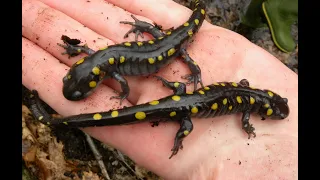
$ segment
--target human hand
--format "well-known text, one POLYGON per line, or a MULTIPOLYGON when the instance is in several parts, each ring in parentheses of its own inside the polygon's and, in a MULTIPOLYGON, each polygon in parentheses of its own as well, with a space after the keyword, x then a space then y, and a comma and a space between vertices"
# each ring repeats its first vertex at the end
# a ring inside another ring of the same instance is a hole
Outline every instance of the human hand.
MULTIPOLYGON (((231 31, 204 22, 199 32, 195 36, 195 40, 187 50, 190 55, 201 68, 204 86, 219 81, 231 81, 238 82, 245 77, 253 87, 272 90, 289 100, 290 114, 284 121, 261 121, 259 116, 252 115, 250 121, 256 129, 257 137, 248 140, 247 135, 241 128, 241 115, 222 116, 211 119, 201 119, 193 118, 194 128, 192 132, 183 142, 184 148, 175 156, 169 160, 175 134, 178 129, 178 124, 169 122, 161 124, 157 127, 152 128, 149 123, 112 127, 85 128, 84 131, 103 142, 107 143, 123 152, 140 165, 167 179, 262 179, 274 179, 278 177, 293 179, 297 177, 297 75, 270 54, 241 36, 231 31)), ((108 100, 115 95, 114 90, 121 91, 119 83, 109 80, 99 86, 93 94, 85 100, 74 102, 66 100, 62 94, 62 79, 71 65, 84 56, 82 55, 68 59, 68 55, 60 55, 64 50, 56 44, 61 42, 60 38, 62 34, 79 39, 95 50, 112 44, 134 40, 134 34, 130 35, 128 39, 123 39, 124 34, 132 27, 118 22, 123 21, 132 21, 130 14, 136 14, 138 19, 160 24, 165 29, 183 24, 191 14, 191 10, 181 6, 172 1, 164 0, 107 0, 112 4, 99 0, 82 1, 44 0, 23 0, 23 36, 22 40, 23 50, 22 66, 23 76, 23 84, 30 89, 36 89, 42 99, 63 116, 114 109, 119 107, 119 100, 108 100)), ((162 86, 160 82, 152 78, 140 77, 126 77, 131 90, 128 100, 123 102, 123 106, 129 106, 146 102, 172 94, 170 90, 162 86)), ((181 61, 177 60, 156 74, 170 81, 184 81, 179 77, 189 73, 188 67, 181 61)), ((188 90, 192 90, 194 86, 188 86, 188 90)), ((151 38, 146 36, 144 40, 151 38)))

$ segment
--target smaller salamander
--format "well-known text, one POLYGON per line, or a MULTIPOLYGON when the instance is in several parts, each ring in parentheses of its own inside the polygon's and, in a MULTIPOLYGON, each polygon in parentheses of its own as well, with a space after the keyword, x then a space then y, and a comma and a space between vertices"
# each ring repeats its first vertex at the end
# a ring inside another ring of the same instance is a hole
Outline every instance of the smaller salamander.
POLYGON ((120 83, 122 91, 119 95, 110 97, 120 99, 120 104, 129 95, 130 89, 124 76, 147 76, 155 73, 172 62, 175 57, 182 57, 182 61, 188 65, 191 73, 181 77, 194 84, 194 90, 196 90, 198 82, 203 87, 200 68, 194 60, 189 55, 186 50, 190 41, 198 31, 202 24, 205 18, 205 4, 197 0, 191 2, 193 12, 189 19, 183 24, 175 29, 171 28, 167 30, 162 30, 160 25, 153 25, 139 20, 132 15, 134 22, 123 21, 119 23, 132 25, 132 29, 127 32, 124 37, 128 37, 128 33, 136 33, 136 41, 122 43, 105 47, 97 51, 92 50, 87 45, 79 46, 80 40, 76 39, 72 39, 64 35, 61 38, 65 44, 57 44, 62 47, 67 51, 62 53, 71 56, 75 56, 83 52, 89 55, 77 61, 70 69, 63 79, 63 93, 65 98, 69 100, 75 101, 83 99, 90 95, 99 84, 106 78, 112 78, 120 83), (143 31, 150 34, 155 38, 148 41, 137 41, 138 34, 142 36, 143 31))
POLYGON ((147 103, 104 112, 89 113, 60 118, 54 118, 45 111, 38 97, 37 91, 33 90, 33 94, 30 98, 30 109, 36 119, 49 125, 62 125, 70 127, 108 126, 138 123, 150 121, 153 126, 165 121, 174 121, 180 123, 180 128, 177 132, 175 137, 174 144, 170 158, 178 153, 182 146, 183 139, 191 133, 194 128, 190 117, 205 118, 210 118, 223 115, 238 113, 242 113, 242 128, 248 135, 248 139, 252 135, 256 138, 255 129, 249 122, 250 114, 255 113, 259 114, 263 120, 267 119, 280 120, 285 119, 289 114, 288 100, 269 90, 262 90, 251 87, 245 78, 238 83, 232 82, 222 82, 214 83, 210 85, 193 92, 186 92, 186 85, 181 82, 170 82, 160 77, 155 76, 167 87, 173 90, 174 94, 160 99, 151 101, 147 103))

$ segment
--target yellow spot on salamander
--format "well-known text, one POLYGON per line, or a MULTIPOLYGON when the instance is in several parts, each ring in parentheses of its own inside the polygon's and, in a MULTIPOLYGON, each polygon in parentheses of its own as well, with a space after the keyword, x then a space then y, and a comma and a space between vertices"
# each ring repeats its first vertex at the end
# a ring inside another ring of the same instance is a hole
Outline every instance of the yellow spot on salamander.
POLYGON ((153 40, 149 40, 148 43, 150 44, 154 44, 154 41, 153 40))
POLYGON ((265 108, 269 108, 271 106, 269 104, 265 104, 264 106, 265 108))
POLYGON ((201 14, 205 15, 203 14, 205 14, 205 10, 203 9, 201 9, 201 14))
POLYGON ((174 111, 169 114, 170 116, 171 117, 176 116, 176 112, 174 111))
POLYGON ((160 40, 164 38, 163 36, 159 37, 158 36, 158 40, 160 40))
POLYGON ((148 62, 151 64, 154 64, 155 61, 154 58, 148 58, 148 62))
POLYGON ((71 79, 71 75, 69 74, 67 77, 67 79, 71 79))
POLYGON ((89 81, 89 87, 93 88, 96 87, 97 83, 95 81, 91 81, 90 83, 89 81))
POLYGON ((141 42, 137 42, 138 47, 139 46, 142 46, 144 44, 141 42))
POLYGON ((237 83, 233 82, 232 83, 231 82, 232 86, 237 87, 238 86, 237 83))
POLYGON ((196 8, 192 11, 196 11, 198 9, 196 8))
POLYGON ((186 130, 183 132, 186 137, 190 132, 187 130, 186 130))
POLYGON ((110 63, 108 64, 112 64, 110 65, 114 64, 114 58, 109 58, 108 62, 110 63))
POLYGON ((211 107, 211 109, 216 110, 218 108, 218 104, 216 103, 214 103, 211 107))
POLYGON ((197 19, 194 20, 194 21, 197 26, 199 24, 199 20, 197 19))
POLYGON ((98 75, 100 74, 100 69, 98 67, 94 67, 92 70, 93 74, 98 75))
POLYGON ((271 91, 268 91, 268 95, 271 97, 275 96, 274 95, 271 91))
POLYGON ((155 105, 159 104, 159 101, 155 100, 148 103, 151 105, 155 105))
POLYGON ((223 105, 226 105, 227 103, 227 98, 223 99, 223 105))
POLYGON ((210 88, 208 87, 204 87, 204 90, 210 90, 210 88))
POLYGON ((142 120, 146 118, 146 114, 143 112, 139 112, 135 113, 135 115, 136 119, 141 120, 142 120))
POLYGON ((163 60, 163 56, 160 55, 156 58, 160 61, 163 60))
POLYGON ((198 65, 197 64, 194 60, 193 63, 194 65, 198 65))
POLYGON ((168 35, 172 35, 170 34, 173 32, 169 31, 165 33, 168 35))
POLYGON ((127 46, 131 46, 131 43, 129 42, 125 42, 124 45, 127 46))
POLYGON ((47 122, 47 125, 50 125, 50 122, 47 122))
POLYGON ((120 56, 120 63, 123 63, 125 61, 125 57, 124 56, 120 56))
POLYGON ((168 50, 168 56, 170 56, 174 54, 176 50, 173 48, 172 48, 168 50))
POLYGON ((78 65, 84 62, 84 58, 81 59, 75 63, 78 65))
POLYGON ((98 49, 100 50, 104 50, 108 48, 109 47, 104 47, 102 48, 98 49))
POLYGON ((177 87, 175 88, 179 87, 180 83, 179 82, 175 82, 174 85, 174 87, 177 87))
POLYGON ((193 35, 193 31, 191 30, 190 31, 189 29, 188 34, 190 37, 193 35))
POLYGON ((231 110, 232 110, 232 106, 229 106, 228 109, 231 110))
POLYGON ((176 95, 175 95, 171 97, 173 98, 172 99, 175 101, 180 101, 181 97, 176 95))
POLYGON ((219 84, 215 82, 216 83, 212 83, 214 84, 212 85, 219 86, 219 84))
POLYGON ((194 114, 198 112, 198 108, 197 107, 193 107, 191 110, 191 114, 192 113, 194 114))
POLYGON ((255 103, 255 99, 252 97, 250 97, 250 104, 254 104, 255 103))
POLYGON ((225 86, 225 84, 224 83, 220 83, 221 86, 225 86))
POLYGON ((119 114, 119 112, 115 110, 116 111, 112 111, 111 113, 111 117, 117 117, 119 114))
POLYGON ((269 116, 272 115, 273 111, 270 107, 267 111, 267 115, 269 116))
POLYGON ((41 116, 37 119, 41 121, 41 120, 45 117, 41 116))
POLYGON ((93 119, 96 120, 100 120, 102 117, 102 115, 98 113, 97 113, 93 115, 93 119))
POLYGON ((197 91, 201 94, 205 94, 205 92, 201 90, 197 91))
POLYGON ((189 95, 193 94, 193 92, 186 92, 186 94, 190 94, 189 95))
POLYGON ((237 96, 236 99, 239 104, 243 103, 242 102, 242 100, 240 96, 237 96))
POLYGON ((183 25, 187 27, 188 25, 189 27, 189 23, 187 22, 186 21, 183 25))
POLYGON ((63 124, 68 125, 68 123, 67 122, 63 122, 63 124))

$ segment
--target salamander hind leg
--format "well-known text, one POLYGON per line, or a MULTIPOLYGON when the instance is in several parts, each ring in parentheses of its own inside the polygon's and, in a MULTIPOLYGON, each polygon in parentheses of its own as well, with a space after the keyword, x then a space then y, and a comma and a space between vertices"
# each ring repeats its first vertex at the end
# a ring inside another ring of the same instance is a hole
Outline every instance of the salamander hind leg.
POLYGON ((173 90, 175 95, 180 95, 186 93, 186 85, 184 83, 180 82, 170 82, 161 77, 157 76, 152 76, 154 77, 163 82, 161 83, 168 88, 172 90, 173 90))
POLYGON ((188 80, 187 84, 191 84, 193 81, 194 85, 194 91, 198 90, 197 89, 197 84, 200 83, 201 87, 204 88, 204 87, 201 76, 201 72, 200 68, 194 60, 192 59, 184 48, 182 48, 181 51, 182 56, 183 60, 188 66, 191 72, 192 73, 181 77, 184 79, 186 79, 188 80))
POLYGON ((154 38, 156 38, 160 37, 164 35, 161 30, 161 26, 157 25, 153 25, 147 22, 139 20, 135 16, 131 15, 135 22, 124 21, 120 21, 120 23, 124 24, 128 24, 132 26, 132 27, 124 36, 124 38, 127 38, 130 33, 135 33, 135 41, 139 40, 138 39, 138 36, 140 36, 143 38, 144 38, 143 33, 144 32, 150 33, 154 38))
POLYGON ((248 138, 249 140, 252 134, 254 138, 255 136, 256 138, 256 135, 254 131, 256 129, 252 126, 253 125, 249 123, 250 115, 251 114, 247 111, 243 112, 243 115, 241 120, 242 122, 242 129, 244 129, 244 131, 248 134, 248 138))
POLYGON ((86 44, 81 46, 82 45, 79 45, 81 41, 77 39, 72 39, 67 36, 63 35, 61 36, 61 40, 65 43, 63 44, 58 43, 56 44, 62 47, 66 50, 65 52, 61 53, 63 55, 68 54, 70 59, 70 57, 72 57, 76 56, 82 53, 87 53, 85 54, 90 55, 94 53, 95 53, 95 51, 89 48, 86 44))
POLYGON ((177 154, 180 149, 183 149, 183 144, 182 146, 183 139, 191 133, 193 129, 193 125, 191 120, 189 116, 184 116, 180 121, 180 128, 176 134, 174 142, 174 145, 172 149, 171 148, 172 153, 170 157, 168 158, 170 159, 175 155, 177 154))

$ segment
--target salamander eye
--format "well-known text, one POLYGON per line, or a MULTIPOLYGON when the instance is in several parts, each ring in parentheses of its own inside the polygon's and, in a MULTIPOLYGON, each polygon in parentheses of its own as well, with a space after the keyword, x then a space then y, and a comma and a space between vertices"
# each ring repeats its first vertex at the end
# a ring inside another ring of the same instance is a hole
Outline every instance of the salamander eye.
POLYGON ((72 98, 75 99, 76 99, 82 96, 82 93, 80 91, 76 91, 72 94, 72 98))

